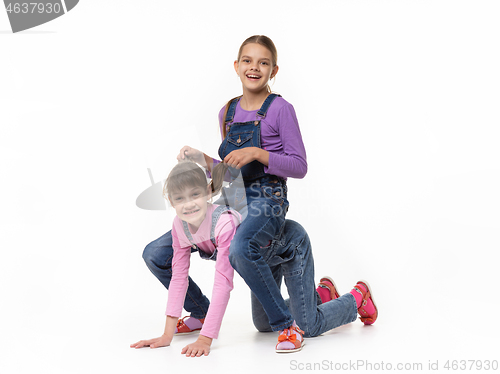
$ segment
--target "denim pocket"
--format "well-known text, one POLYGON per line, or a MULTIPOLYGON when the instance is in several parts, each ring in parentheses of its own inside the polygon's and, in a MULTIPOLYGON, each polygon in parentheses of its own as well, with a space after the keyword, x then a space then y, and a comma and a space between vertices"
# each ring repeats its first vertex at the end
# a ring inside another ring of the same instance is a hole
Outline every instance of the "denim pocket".
POLYGON ((268 185, 268 184, 261 186, 261 188, 263 195, 264 196, 272 200, 272 201, 281 205, 283 204, 285 196, 285 192, 281 184, 277 183, 275 184, 277 185, 268 185))
POLYGON ((249 132, 233 133, 231 134, 227 137, 227 141, 233 145, 239 147, 245 145, 245 147, 253 146, 252 137, 253 139, 253 131, 247 131, 249 132), (250 142, 251 143, 247 144, 246 143, 250 141, 250 142))

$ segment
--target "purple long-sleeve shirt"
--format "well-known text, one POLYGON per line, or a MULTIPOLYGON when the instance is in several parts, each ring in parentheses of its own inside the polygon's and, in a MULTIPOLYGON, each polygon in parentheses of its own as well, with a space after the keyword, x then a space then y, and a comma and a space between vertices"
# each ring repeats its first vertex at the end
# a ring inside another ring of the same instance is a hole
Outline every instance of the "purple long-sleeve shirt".
MULTIPOLYGON (((269 165, 263 169, 266 173, 282 177, 303 178, 307 172, 307 166, 306 153, 295 112, 293 106, 281 97, 277 97, 272 103, 267 112, 266 116, 261 122, 261 148, 269 152, 269 165)), ((233 122, 244 122, 256 120, 258 110, 248 111, 242 109, 238 101, 233 122)), ((225 105, 219 113, 219 122, 221 126, 220 130, 222 135, 222 120, 225 110, 225 105)), ((221 161, 214 159, 214 165, 221 161)))

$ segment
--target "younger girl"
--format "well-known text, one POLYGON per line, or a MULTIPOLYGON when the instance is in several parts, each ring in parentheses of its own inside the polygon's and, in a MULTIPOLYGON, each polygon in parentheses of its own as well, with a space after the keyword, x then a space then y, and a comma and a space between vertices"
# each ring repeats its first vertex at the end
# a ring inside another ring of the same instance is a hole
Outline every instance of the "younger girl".
POLYGON ((172 272, 168 296, 164 334, 158 338, 140 341, 131 345, 132 349, 147 346, 154 348, 170 345, 174 335, 202 329, 197 341, 184 347, 181 353, 194 357, 209 354, 212 339, 218 338, 218 334, 233 285, 233 269, 228 261, 229 246, 241 218, 239 213, 225 206, 219 206, 208 202, 212 195, 217 193, 222 184, 222 178, 227 168, 222 164, 216 166, 220 173, 215 172, 213 182, 208 186, 205 174, 201 168, 194 163, 186 161, 175 166, 167 178, 164 189, 164 194, 174 208, 177 216, 174 220, 172 231, 173 247, 172 272), (188 286, 188 272, 191 252, 198 251, 202 258, 216 260, 212 302, 204 319, 180 320, 182 310, 188 286))

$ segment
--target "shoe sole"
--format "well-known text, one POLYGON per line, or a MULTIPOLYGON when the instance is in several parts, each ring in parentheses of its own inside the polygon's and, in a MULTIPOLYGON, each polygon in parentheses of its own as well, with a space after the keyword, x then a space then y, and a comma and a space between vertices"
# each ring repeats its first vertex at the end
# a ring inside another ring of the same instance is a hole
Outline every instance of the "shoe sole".
POLYGON ((196 330, 195 330, 188 332, 178 333, 174 333, 174 336, 191 335, 197 333, 198 333, 202 330, 200 329, 196 330))
POLYGON ((305 342, 303 340, 301 346, 301 347, 289 350, 276 350, 276 353, 291 353, 300 351, 305 346, 305 342))
MULTIPOLYGON (((327 276, 325 276, 320 279, 325 279, 326 279, 332 283, 334 288, 335 288, 336 291, 339 296, 336 298, 340 297, 340 292, 339 294, 338 289, 333 279, 327 276)), ((320 281, 321 284, 321 280, 320 281)))
POLYGON ((376 304, 375 299, 374 299, 371 287, 367 281, 363 280, 360 280, 356 283, 361 283, 365 284, 370 294, 370 297, 375 308, 377 312, 377 320, 378 318, 378 308, 376 304))

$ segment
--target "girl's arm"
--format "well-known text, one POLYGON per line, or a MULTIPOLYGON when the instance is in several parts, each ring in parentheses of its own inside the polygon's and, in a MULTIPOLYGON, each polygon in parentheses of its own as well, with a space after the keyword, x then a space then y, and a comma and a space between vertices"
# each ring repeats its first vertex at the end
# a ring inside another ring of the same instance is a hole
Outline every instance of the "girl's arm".
POLYGON ((196 357, 209 354, 212 340, 217 338, 225 311, 229 300, 229 296, 233 286, 233 281, 234 271, 229 262, 229 247, 232 239, 236 231, 239 221, 234 215, 225 213, 220 218, 215 230, 215 234, 217 247, 217 259, 215 267, 215 271, 214 284, 211 301, 203 327, 196 342, 186 346, 181 352, 187 356, 196 357))
POLYGON ((188 275, 190 255, 190 246, 182 245, 178 237, 176 227, 176 222, 178 225, 180 221, 176 216, 172 230, 172 235, 174 251, 174 256, 172 262, 172 277, 169 288, 166 316, 166 321, 163 335, 161 337, 147 340, 142 340, 129 346, 132 348, 141 348, 147 346, 152 348, 156 348, 170 345, 174 335, 178 319, 180 317, 188 285, 188 275))
MULTIPOLYGON (((297 118, 293 106, 289 103, 285 103, 279 110, 275 123, 270 126, 280 139, 270 139, 274 144, 273 148, 277 146, 277 150, 268 153, 269 159, 264 172, 282 177, 303 178, 307 172, 307 164, 306 153, 297 118)), ((263 146, 269 147, 269 144, 263 146)))

